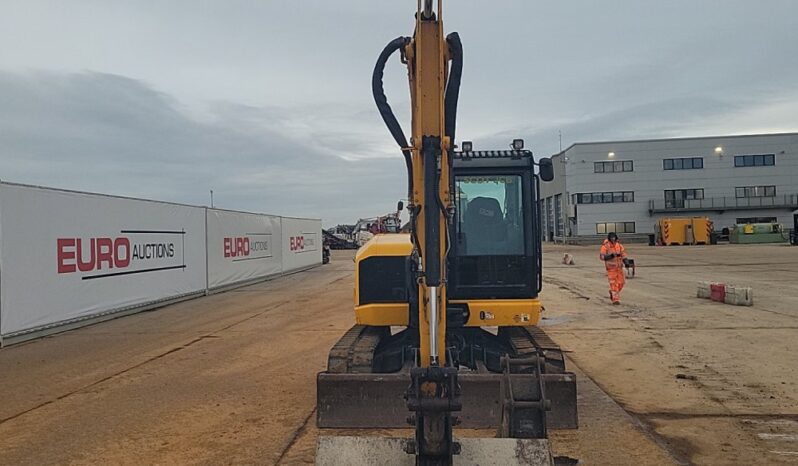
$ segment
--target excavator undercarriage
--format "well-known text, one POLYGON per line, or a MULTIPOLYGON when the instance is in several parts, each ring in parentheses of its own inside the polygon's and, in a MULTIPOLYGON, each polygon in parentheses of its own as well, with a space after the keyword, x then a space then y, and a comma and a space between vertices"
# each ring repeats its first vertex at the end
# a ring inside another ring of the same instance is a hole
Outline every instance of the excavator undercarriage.
MULTIPOLYGON (((460 385, 461 409, 458 414, 459 427, 473 429, 500 429, 505 404, 510 411, 506 417, 516 420, 505 436, 528 438, 545 438, 545 428, 565 429, 578 427, 575 375, 566 371, 563 353, 539 327, 500 327, 496 334, 481 328, 465 328, 449 333, 446 340, 459 343, 450 350, 451 358, 460 368, 457 378, 460 385), (502 364, 502 358, 508 358, 509 370, 502 364), (544 402, 534 406, 519 402, 540 402, 544 402), (501 390, 504 385, 514 392, 501 390)), ((317 375, 317 425, 324 428, 408 428, 408 407, 403 396, 409 384, 411 370, 416 367, 416 352, 408 341, 412 339, 407 329, 391 336, 389 327, 355 325, 343 335, 329 353, 327 371, 317 375)))

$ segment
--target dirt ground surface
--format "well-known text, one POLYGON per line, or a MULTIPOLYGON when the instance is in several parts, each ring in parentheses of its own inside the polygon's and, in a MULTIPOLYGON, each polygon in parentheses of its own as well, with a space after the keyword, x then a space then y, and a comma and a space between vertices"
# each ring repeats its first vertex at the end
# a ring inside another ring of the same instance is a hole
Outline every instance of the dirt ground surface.
MULTIPOLYGON (((48 337, 0 350, 0 464, 312 464, 318 435, 353 433, 321 431, 315 427, 315 373, 325 368, 328 349, 352 323, 352 252, 335 252, 332 263, 309 271, 48 337)), ((725 246, 668 248, 628 247, 638 264, 638 277, 628 282, 621 306, 610 306, 605 275, 595 248, 554 246, 546 249, 545 328, 567 351, 579 378, 580 430, 551 432, 554 454, 580 459, 583 464, 769 464, 798 462, 798 282, 798 248, 775 246, 725 246), (737 307, 695 299, 697 280, 715 280, 754 286, 755 306, 737 307), (565 250, 577 257, 574 267, 559 264, 565 250)), ((370 431, 357 434, 386 435, 397 431, 370 431)), ((467 436, 491 434, 471 431, 458 434, 467 436)))
POLYGON ((610 306, 607 279, 598 257, 598 247, 555 246, 546 249, 544 273, 545 325, 547 332, 591 379, 658 438, 663 440, 677 461, 699 464, 798 464, 798 253, 798 249, 783 245, 730 245, 658 248, 632 244, 626 249, 637 265, 636 278, 627 281, 620 306, 610 306), (733 306, 696 298, 697 282, 704 280, 753 287, 754 305, 750 307, 733 306), (561 260, 565 251, 575 256, 575 266, 562 265, 561 260))

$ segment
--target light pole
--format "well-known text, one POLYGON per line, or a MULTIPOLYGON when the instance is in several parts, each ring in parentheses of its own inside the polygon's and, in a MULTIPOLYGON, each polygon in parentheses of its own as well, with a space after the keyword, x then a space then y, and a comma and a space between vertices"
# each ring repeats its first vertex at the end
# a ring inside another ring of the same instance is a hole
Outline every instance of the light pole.
POLYGON ((211 188, 210 193, 210 207, 213 208, 214 206, 213 191, 211 188))

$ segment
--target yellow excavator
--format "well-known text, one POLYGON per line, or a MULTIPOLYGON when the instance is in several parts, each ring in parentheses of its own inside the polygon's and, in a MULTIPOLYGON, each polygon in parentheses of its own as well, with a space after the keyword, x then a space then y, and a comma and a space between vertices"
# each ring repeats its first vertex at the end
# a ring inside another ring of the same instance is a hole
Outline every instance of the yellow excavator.
POLYGON ((463 49, 457 32, 444 36, 441 1, 419 0, 413 37, 400 37, 390 42, 379 56, 372 77, 372 92, 381 116, 405 157, 408 179, 409 234, 379 234, 358 250, 355 260, 355 324, 330 350, 327 370, 317 376, 317 425, 321 428, 354 429, 415 428, 413 439, 321 435, 317 450, 317 464, 407 464, 428 465, 463 464, 552 464, 547 442, 547 428, 577 428, 576 379, 566 368, 562 351, 538 327, 542 307, 538 297, 542 284, 539 184, 555 177, 550 158, 537 161, 519 138, 506 150, 475 151, 469 141, 455 146, 456 113, 463 63, 463 49), (412 104, 412 136, 409 143, 386 98, 383 87, 383 71, 388 60, 396 51, 407 66, 412 104), (497 429, 499 439, 456 438, 452 432, 455 425, 471 429, 497 429))

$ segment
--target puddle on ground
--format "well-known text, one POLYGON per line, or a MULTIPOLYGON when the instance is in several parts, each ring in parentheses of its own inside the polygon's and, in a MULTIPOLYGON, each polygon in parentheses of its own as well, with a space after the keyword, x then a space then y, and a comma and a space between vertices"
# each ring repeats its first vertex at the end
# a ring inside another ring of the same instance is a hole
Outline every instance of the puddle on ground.
POLYGON ((557 317, 542 317, 539 324, 540 327, 552 326, 566 323, 570 321, 566 316, 561 316, 557 317))

